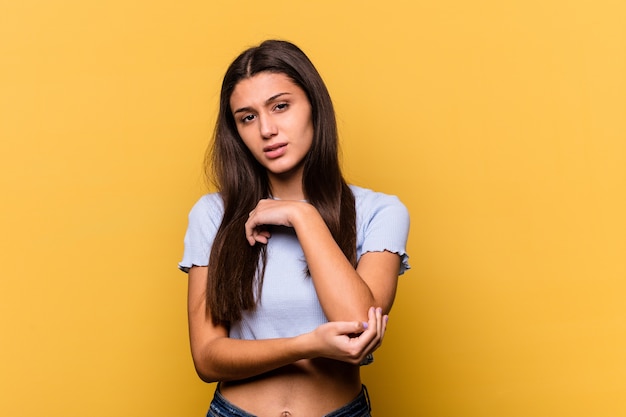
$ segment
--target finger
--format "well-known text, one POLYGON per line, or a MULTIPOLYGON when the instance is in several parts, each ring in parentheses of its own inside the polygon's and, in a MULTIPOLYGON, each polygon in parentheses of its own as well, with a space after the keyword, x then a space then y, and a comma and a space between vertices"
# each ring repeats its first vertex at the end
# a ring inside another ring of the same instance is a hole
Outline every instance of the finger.
POLYGON ((373 330, 377 333, 378 333, 378 329, 377 316, 376 310, 374 307, 370 307, 368 311, 368 322, 369 328, 373 330))
POLYGON ((379 335, 378 341, 374 349, 375 350, 381 347, 385 336, 387 325, 388 319, 388 315, 383 315, 382 318, 382 322, 381 331, 379 335))
POLYGON ((377 321, 376 311, 374 307, 370 307, 368 311, 368 324, 366 332, 370 335, 369 337, 370 339, 368 343, 368 349, 370 344, 375 343, 375 340, 379 332, 379 325, 377 321))
POLYGON ((271 235, 269 231, 268 231, 264 228, 258 227, 252 231, 252 238, 253 236, 255 242, 264 243, 262 244, 267 244, 269 239, 271 235))
POLYGON ((256 242, 256 240, 254 234, 254 230, 252 229, 248 229, 247 225, 246 228, 245 232, 246 238, 250 246, 254 246, 256 242))
POLYGON ((376 327, 376 344, 379 341, 381 332, 382 332, 382 309, 378 308, 375 308, 374 311, 376 327))
POLYGON ((382 308, 371 308, 369 312, 371 318, 373 317, 375 323, 373 329, 375 329, 375 332, 373 332, 372 339, 367 346, 366 352, 370 353, 376 350, 380 345, 382 341, 382 337, 384 332, 383 329, 384 324, 383 319, 382 308))
POLYGON ((378 332, 379 338, 382 333, 383 319, 382 320, 383 315, 382 312, 382 308, 378 307, 380 308, 376 308, 377 329, 377 334, 378 332))
POLYGON ((262 234, 256 233, 254 236, 255 242, 257 242, 263 244, 267 244, 268 242, 268 238, 262 234))
MULTIPOLYGON (((269 238, 269 233, 264 229, 260 228, 260 226, 251 216, 244 225, 244 229, 246 238, 249 244, 253 247, 256 242, 267 243, 267 239, 269 238)), ((249 214, 252 216, 254 212, 254 210, 249 214)))
POLYGON ((369 327, 369 323, 363 322, 356 321, 352 322, 334 322, 336 334, 341 335, 348 335, 358 333, 363 333, 369 327))
POLYGON ((267 237, 255 230, 250 231, 252 232, 246 234, 246 238, 248 242, 251 246, 254 246, 257 242, 265 244, 267 243, 268 239, 267 237))
MULTIPOLYGON (((247 221, 245 222, 244 227, 244 231, 246 239, 251 246, 255 245, 254 232, 255 227, 254 225, 251 218, 249 217, 247 221)), ((250 216, 252 213, 251 211, 250 216)))
POLYGON ((383 317, 383 321, 381 337, 381 343, 383 338, 386 332, 389 316, 388 315, 384 315, 383 317))

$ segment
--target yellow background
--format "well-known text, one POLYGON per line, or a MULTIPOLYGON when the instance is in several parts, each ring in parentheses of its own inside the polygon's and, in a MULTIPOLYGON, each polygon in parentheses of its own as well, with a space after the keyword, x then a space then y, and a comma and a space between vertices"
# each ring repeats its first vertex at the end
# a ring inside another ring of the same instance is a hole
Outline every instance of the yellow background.
POLYGON ((201 174, 202 157, 214 124, 220 80, 227 65, 242 49, 272 36, 294 41, 308 53, 327 82, 337 107, 347 178, 357 184, 399 195, 413 215, 409 247, 413 269, 402 278, 387 337, 374 365, 363 370, 377 416, 481 417, 536 416, 626 416, 626 3, 620 0, 330 1, 305 2, 116 0, 2 1, 0 5, 0 236, 0 416, 203 416, 213 390, 195 376, 188 349, 185 310, 186 278, 177 268, 189 208, 206 189, 201 174))

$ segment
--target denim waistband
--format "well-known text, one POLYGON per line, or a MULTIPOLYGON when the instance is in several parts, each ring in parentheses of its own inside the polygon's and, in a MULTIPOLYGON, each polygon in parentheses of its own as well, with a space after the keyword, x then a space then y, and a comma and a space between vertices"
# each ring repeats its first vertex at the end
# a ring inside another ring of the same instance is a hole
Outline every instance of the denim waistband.
POLYGON ((366 386, 363 384, 361 391, 357 397, 349 403, 342 407, 330 413, 325 415, 324 417, 371 417, 370 415, 371 407, 369 397, 366 386))
MULTIPOLYGON (((364 384, 361 391, 357 397, 347 404, 323 417, 370 417, 371 408, 367 389, 364 384)), ((257 417, 245 411, 232 404, 221 395, 219 388, 215 390, 213 399, 208 410, 207 417, 257 417)))

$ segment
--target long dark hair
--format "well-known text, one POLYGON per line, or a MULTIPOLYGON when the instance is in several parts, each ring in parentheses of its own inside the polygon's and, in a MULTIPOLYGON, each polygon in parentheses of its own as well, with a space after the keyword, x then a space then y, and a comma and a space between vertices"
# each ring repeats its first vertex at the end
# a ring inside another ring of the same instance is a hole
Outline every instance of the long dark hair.
POLYGON ((206 295, 207 307, 213 323, 227 326, 241 318, 242 311, 254 309, 256 299, 260 294, 266 262, 266 245, 258 244, 250 246, 245 238, 244 225, 251 210, 255 207, 259 200, 270 196, 270 185, 265 168, 258 163, 239 136, 230 106, 230 98, 237 84, 242 80, 263 72, 284 74, 305 92, 311 104, 314 135, 311 147, 304 160, 303 179, 303 190, 308 202, 317 208, 338 245, 351 263, 356 267, 356 220, 354 196, 343 178, 339 164, 337 127, 333 105, 327 89, 321 77, 307 56, 297 46, 285 41, 269 40, 245 51, 234 60, 227 70, 222 83, 219 112, 212 146, 208 149, 206 161, 208 177, 215 183, 224 203, 224 215, 214 240, 209 261, 206 295))

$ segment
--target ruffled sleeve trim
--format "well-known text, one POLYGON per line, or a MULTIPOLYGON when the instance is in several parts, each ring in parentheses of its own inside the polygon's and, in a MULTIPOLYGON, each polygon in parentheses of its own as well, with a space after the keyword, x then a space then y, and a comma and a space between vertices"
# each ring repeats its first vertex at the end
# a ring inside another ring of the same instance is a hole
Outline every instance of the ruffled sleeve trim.
POLYGON ((192 266, 207 266, 212 245, 223 216, 223 203, 221 197, 216 193, 212 193, 201 197, 191 210, 188 217, 188 226, 184 240, 184 248, 183 259, 179 262, 178 268, 187 274, 192 266))

